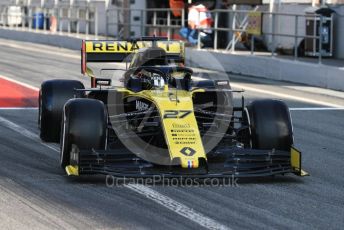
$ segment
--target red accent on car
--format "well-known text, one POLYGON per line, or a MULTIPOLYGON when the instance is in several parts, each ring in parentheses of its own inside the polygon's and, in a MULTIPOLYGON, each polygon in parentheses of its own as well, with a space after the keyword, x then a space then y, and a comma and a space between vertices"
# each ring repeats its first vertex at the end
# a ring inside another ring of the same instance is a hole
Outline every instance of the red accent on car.
POLYGON ((86 45, 84 39, 82 42, 81 56, 82 54, 81 65, 81 73, 84 74, 86 73, 86 67, 87 69, 86 64, 86 45))

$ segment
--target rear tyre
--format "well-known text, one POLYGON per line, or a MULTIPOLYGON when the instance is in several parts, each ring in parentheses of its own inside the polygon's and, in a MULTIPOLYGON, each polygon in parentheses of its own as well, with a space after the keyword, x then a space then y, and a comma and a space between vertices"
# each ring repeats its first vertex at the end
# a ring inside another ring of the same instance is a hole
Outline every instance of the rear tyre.
POLYGON ((101 101, 92 99, 71 99, 65 105, 63 113, 63 118, 61 126, 60 157, 60 164, 63 169, 70 164, 70 153, 72 150, 72 146, 76 146, 80 150, 93 150, 91 149, 103 150, 106 148, 107 136, 106 138, 107 130, 107 117, 105 107, 101 101))
POLYGON ((251 145, 253 149, 261 149, 270 150, 272 149, 289 151, 293 143, 293 131, 291 119, 289 110, 287 106, 283 101, 277 100, 258 100, 254 101, 249 105, 245 108, 247 118, 249 122, 250 131, 251 137, 251 145))
POLYGON ((50 80, 42 83, 41 88, 39 94, 39 103, 38 126, 40 129, 40 137, 43 141, 50 142, 54 142, 58 143, 60 139, 60 133, 62 114, 64 104, 70 99, 76 97, 84 97, 84 92, 74 90, 77 89, 84 89, 84 86, 81 82, 73 80, 50 80))

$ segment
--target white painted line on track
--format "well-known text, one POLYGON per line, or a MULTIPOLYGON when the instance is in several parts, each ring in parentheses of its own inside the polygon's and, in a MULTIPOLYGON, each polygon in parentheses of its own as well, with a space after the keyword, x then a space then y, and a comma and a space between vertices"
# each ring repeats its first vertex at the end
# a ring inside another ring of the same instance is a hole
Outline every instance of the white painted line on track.
MULTIPOLYGON (((129 184, 124 186, 129 189, 144 196, 149 199, 157 203, 181 216, 188 219, 205 228, 210 229, 226 229, 230 230, 230 228, 225 226, 218 222, 200 213, 195 211, 191 208, 176 201, 171 198, 143 185, 137 184, 129 184)), ((0 116, 0 124, 34 141, 38 142, 52 150, 53 150, 59 153, 59 149, 51 144, 44 143, 39 139, 38 135, 0 116)))
POLYGON ((18 125, 7 119, 0 116, 0 125, 2 125, 32 140, 40 143, 50 149, 55 151, 59 152, 58 148, 52 144, 44 143, 41 141, 38 135, 28 130, 23 127, 18 125))
POLYGON ((176 201, 167 196, 163 195, 152 189, 146 186, 139 184, 129 184, 124 186, 136 192, 157 203, 178 214, 208 229, 230 229, 230 228, 221 224, 214 220, 207 217, 202 214, 197 212, 183 204, 176 201))
MULTIPOLYGON (((45 50, 44 48, 41 49, 30 47, 26 45, 21 45, 10 43, 4 42, 0 42, 0 45, 17 49, 29 51, 34 52, 42 53, 51 55, 55 55, 58 56, 71 58, 76 59, 80 59, 80 55, 72 54, 66 54, 61 52, 57 52, 49 50, 45 50)), ((80 43, 80 47, 81 49, 81 45, 80 43)), ((56 48, 57 50, 57 47, 56 48)))
POLYGON ((19 81, 13 79, 2 75, 0 75, 0 78, 11 82, 25 87, 31 89, 35 91, 39 91, 39 88, 33 86, 19 81))
POLYGON ((231 86, 242 89, 250 91, 259 93, 266 94, 279 97, 293 100, 307 103, 321 105, 331 107, 335 107, 335 108, 344 106, 337 104, 323 101, 306 98, 297 96, 293 96, 293 95, 275 92, 274 92, 267 90, 260 89, 236 83, 231 83, 231 86))
POLYGON ((344 110, 344 107, 337 107, 333 108, 327 107, 309 107, 307 108, 289 108, 290 111, 339 111, 344 110))
MULTIPOLYGON (((290 95, 291 94, 287 94, 275 92, 268 90, 261 89, 250 86, 248 86, 238 83, 231 83, 229 84, 233 87, 241 90, 241 89, 258 93, 270 95, 278 97, 302 102, 307 103, 325 106, 330 107, 338 108, 342 108, 344 106, 342 105, 341 105, 324 101, 316 100, 302 97, 290 95)), ((205 78, 197 77, 192 77, 193 79, 200 80, 206 80, 205 78)))

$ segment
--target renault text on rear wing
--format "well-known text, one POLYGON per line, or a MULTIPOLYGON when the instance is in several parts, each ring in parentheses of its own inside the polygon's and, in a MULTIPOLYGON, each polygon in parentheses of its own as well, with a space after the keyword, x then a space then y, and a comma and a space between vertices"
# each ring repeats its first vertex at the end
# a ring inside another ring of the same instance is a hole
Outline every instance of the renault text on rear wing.
POLYGON ((121 62, 125 61, 128 56, 133 53, 137 52, 139 49, 152 47, 155 46, 164 49, 166 53, 168 59, 180 63, 184 63, 184 43, 180 41, 174 41, 170 40, 162 41, 103 41, 87 40, 82 42, 82 54, 81 52, 82 60, 82 73, 84 74, 86 71, 88 62, 121 62))

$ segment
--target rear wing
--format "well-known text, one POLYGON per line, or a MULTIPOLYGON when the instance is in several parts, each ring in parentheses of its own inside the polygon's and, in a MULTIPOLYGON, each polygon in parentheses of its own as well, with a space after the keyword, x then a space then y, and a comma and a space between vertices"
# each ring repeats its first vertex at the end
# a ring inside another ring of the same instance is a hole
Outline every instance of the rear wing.
POLYGON ((84 75, 87 71, 87 63, 92 62, 121 62, 126 61, 126 58, 131 54, 137 52, 140 48, 158 47, 163 49, 166 51, 167 59, 176 63, 180 63, 184 64, 185 58, 185 50, 183 41, 167 40, 154 40, 154 38, 151 40, 125 41, 113 41, 108 40, 104 41, 92 40, 85 40, 82 42, 81 57, 81 71, 84 75))

